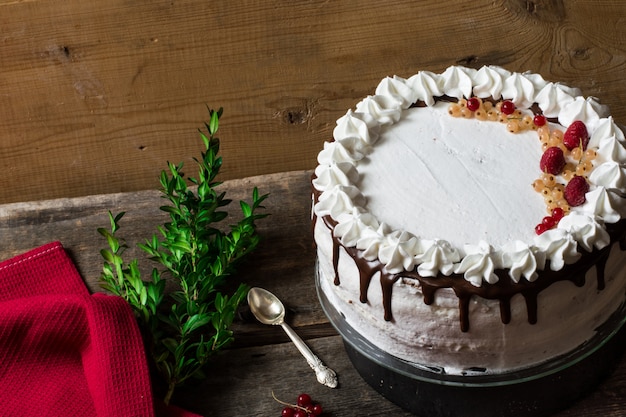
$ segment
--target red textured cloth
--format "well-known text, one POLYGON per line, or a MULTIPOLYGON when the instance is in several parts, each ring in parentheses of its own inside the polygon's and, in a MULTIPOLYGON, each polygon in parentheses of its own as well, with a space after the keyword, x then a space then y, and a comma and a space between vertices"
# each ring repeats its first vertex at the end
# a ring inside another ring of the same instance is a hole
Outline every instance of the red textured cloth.
POLYGON ((13 258, 0 264, 0 416, 118 417, 133 416, 173 416, 190 417, 196 415, 177 408, 159 407, 159 413, 155 412, 147 363, 139 330, 131 309, 122 298, 98 293, 91 295, 60 243, 54 242, 13 258))

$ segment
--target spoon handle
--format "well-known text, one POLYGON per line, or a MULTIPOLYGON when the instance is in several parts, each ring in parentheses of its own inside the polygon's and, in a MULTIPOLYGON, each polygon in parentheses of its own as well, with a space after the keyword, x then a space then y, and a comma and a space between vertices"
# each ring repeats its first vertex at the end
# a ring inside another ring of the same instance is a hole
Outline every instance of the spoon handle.
POLYGON ((280 324, 286 333, 307 361, 310 367, 315 371, 318 382, 331 388, 335 388, 337 385, 337 380, 336 373, 331 369, 324 365, 320 359, 315 355, 289 325, 284 322, 280 324))

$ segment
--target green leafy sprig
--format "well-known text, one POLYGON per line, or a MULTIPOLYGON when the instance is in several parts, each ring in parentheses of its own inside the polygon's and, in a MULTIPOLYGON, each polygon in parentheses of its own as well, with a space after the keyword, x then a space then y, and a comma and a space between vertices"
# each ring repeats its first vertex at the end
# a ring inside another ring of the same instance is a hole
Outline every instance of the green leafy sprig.
POLYGON ((243 218, 223 231, 219 224, 228 216, 222 209, 232 202, 215 188, 222 183, 215 181, 223 160, 219 156, 219 139, 215 137, 222 112, 221 108, 217 111, 210 110, 210 122, 205 124, 208 134, 199 131, 206 149, 199 160, 195 158, 198 168, 198 177, 185 178, 182 164, 168 163, 168 169, 161 172, 160 180, 163 196, 170 203, 159 208, 169 214, 169 221, 158 228, 159 233, 139 246, 160 267, 154 267, 149 280, 142 280, 137 258, 125 263, 123 253, 129 247, 118 237, 119 223, 125 212, 114 215, 109 211, 110 230, 100 227, 97 231, 107 239, 108 249, 101 250, 104 262, 101 278, 103 288, 124 298, 134 310, 144 335, 146 346, 157 369, 168 385, 164 400, 168 404, 176 387, 191 377, 202 377, 209 358, 233 340, 233 334, 230 328, 238 306, 246 296, 248 287, 241 283, 231 295, 223 294, 221 288, 241 260, 258 246, 259 241, 255 221, 268 215, 256 213, 268 195, 260 196, 256 186, 252 193, 252 204, 239 201, 243 218), (177 283, 176 289, 166 293, 166 280, 177 283))

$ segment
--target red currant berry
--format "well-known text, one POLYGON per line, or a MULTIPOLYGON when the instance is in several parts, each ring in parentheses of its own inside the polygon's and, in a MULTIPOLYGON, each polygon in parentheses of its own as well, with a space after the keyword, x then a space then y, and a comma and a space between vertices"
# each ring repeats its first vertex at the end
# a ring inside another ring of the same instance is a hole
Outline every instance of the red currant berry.
POLYGON ((294 417, 295 411, 293 408, 289 407, 286 407, 282 410, 281 417, 294 417))
POLYGON ((480 101, 479 99, 475 97, 471 97, 471 98, 467 100, 466 107, 471 111, 475 111, 479 109, 480 107, 480 101))
POLYGON ((312 414, 315 416, 319 416, 323 413, 323 409, 321 405, 319 404, 315 404, 312 410, 312 414))
POLYGON ((293 416, 294 417, 308 417, 308 413, 305 410, 299 409, 297 410, 296 410, 293 416))
POLYGON ((539 224, 535 226, 535 231, 537 235, 540 235, 548 230, 548 228, 542 223, 539 224))
POLYGON ((563 208, 557 207, 553 209, 551 214, 555 221, 559 222, 558 221, 563 218, 564 214, 563 208))
POLYGON ((515 106, 513 102, 509 100, 506 100, 502 102, 500 110, 503 114, 508 115, 512 114, 515 110, 515 106))
POLYGON ((542 219, 542 224, 544 225, 549 229, 553 228, 556 224, 556 220, 551 216, 547 216, 542 219))
POLYGON ((541 114, 538 114, 534 116, 533 121, 534 125, 538 127, 544 126, 545 125, 547 121, 545 116, 541 114))
POLYGON ((306 394, 307 393, 303 393, 299 395, 297 401, 297 405, 301 407, 305 407, 311 404, 312 402, 310 395, 306 394))

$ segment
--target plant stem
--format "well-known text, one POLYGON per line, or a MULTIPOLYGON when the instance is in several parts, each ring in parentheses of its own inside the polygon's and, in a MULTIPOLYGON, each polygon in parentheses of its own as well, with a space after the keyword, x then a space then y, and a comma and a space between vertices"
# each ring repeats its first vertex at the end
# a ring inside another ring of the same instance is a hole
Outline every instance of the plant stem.
POLYGON ((164 398, 164 402, 166 405, 170 405, 169 404, 174 392, 177 385, 177 384, 173 379, 169 384, 168 389, 164 398))

